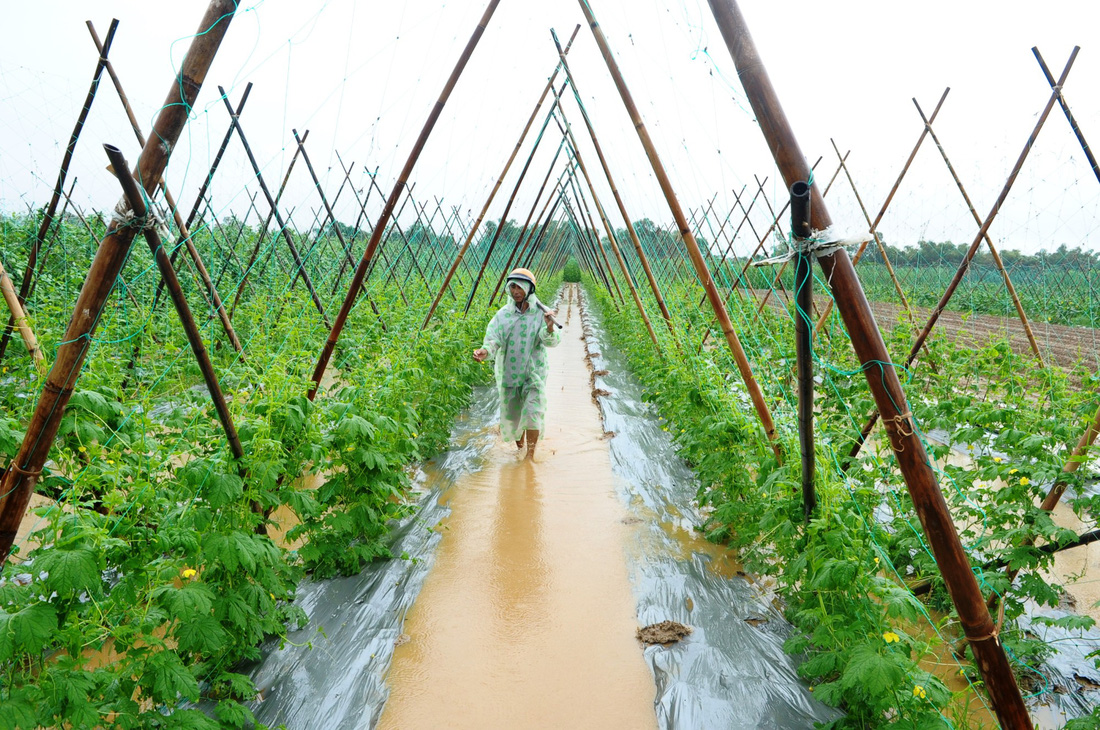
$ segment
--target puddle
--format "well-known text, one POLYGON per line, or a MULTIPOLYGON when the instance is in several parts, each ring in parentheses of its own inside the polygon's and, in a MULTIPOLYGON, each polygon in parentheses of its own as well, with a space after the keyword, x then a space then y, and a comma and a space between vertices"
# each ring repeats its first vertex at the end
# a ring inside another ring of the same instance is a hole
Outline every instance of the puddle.
POLYGON ((653 707, 654 687, 635 634, 638 626, 624 559, 624 539, 632 529, 623 523, 626 512, 616 496, 608 451, 597 409, 593 405, 579 322, 567 315, 561 345, 551 351, 547 429, 541 437, 535 462, 520 460, 513 444, 496 445, 483 469, 460 480, 450 492, 451 515, 446 520, 435 564, 404 626, 410 640, 396 650, 389 678, 391 695, 378 726, 382 728, 655 728, 653 707))

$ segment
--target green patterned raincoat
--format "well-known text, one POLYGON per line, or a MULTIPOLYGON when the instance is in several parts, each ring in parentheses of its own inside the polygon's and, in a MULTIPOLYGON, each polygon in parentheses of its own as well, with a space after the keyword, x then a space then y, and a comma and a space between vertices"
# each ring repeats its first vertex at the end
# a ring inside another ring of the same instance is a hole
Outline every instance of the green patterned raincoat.
POLYGON ((512 302, 500 309, 489 323, 482 346, 494 362, 494 369, 500 400, 500 428, 504 440, 516 441, 523 437, 525 430, 544 431, 547 400, 548 353, 546 348, 557 346, 561 340, 560 331, 549 332, 535 295, 531 294, 527 300, 530 306, 524 313, 512 302))

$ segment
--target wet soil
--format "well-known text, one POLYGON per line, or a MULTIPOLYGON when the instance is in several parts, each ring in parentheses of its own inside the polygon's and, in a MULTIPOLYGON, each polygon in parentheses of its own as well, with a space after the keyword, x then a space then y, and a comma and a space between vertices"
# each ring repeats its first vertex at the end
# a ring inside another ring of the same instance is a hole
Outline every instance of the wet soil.
MULTIPOLYGON (((1032 350, 1021 321, 1018 317, 1005 317, 944 310, 936 324, 931 336, 947 336, 960 344, 970 347, 983 347, 994 341, 1008 340, 1014 352, 1021 354, 1031 354, 1032 350)), ((1100 364, 1100 330, 1086 327, 1066 326, 1031 320, 1030 325, 1046 363, 1069 369, 1080 363, 1091 370, 1096 370, 1100 364)), ((886 327, 906 317, 904 308, 899 305, 882 302, 871 302, 871 308, 880 327, 886 327)), ((918 327, 924 326, 932 312, 931 308, 913 306, 912 313, 918 327)), ((782 309, 787 307, 785 300, 773 296, 768 299, 769 306, 782 309)), ((830 299, 819 295, 814 299, 818 312, 823 311, 830 299)), ((767 294, 766 290, 753 290, 759 301, 767 294)))
POLYGON ((534 460, 523 460, 513 444, 497 444, 482 469, 459 480, 446 496, 452 513, 438 528, 442 534, 433 567, 402 628, 409 640, 395 649, 388 679, 390 694, 378 726, 382 728, 655 728, 655 687, 635 634, 638 624, 625 562, 624 538, 632 528, 623 522, 627 515, 615 493, 609 455, 587 368, 579 318, 566 316, 561 346, 551 350, 547 427, 534 460))

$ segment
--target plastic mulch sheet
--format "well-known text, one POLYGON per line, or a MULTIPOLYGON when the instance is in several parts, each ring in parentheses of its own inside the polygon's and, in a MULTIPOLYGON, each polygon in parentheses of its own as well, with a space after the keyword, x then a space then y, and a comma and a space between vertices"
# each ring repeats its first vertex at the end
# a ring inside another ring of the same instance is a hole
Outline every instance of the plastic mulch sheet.
POLYGON ((616 434, 609 441, 619 494, 639 527, 637 543, 627 558, 641 626, 670 619, 693 627, 693 633, 677 644, 648 646, 644 653, 657 685, 656 709, 660 727, 670 730, 805 728, 840 717, 840 713, 816 700, 797 676, 793 660, 782 651, 783 642, 793 629, 776 609, 770 597, 746 575, 727 575, 728 570, 714 566, 716 551, 695 534, 694 527, 701 522, 693 504, 697 485, 692 473, 677 456, 671 439, 652 409, 643 401, 640 385, 630 376, 624 359, 612 351, 598 319, 590 309, 584 313, 586 344, 595 373, 594 387, 607 431, 616 434))

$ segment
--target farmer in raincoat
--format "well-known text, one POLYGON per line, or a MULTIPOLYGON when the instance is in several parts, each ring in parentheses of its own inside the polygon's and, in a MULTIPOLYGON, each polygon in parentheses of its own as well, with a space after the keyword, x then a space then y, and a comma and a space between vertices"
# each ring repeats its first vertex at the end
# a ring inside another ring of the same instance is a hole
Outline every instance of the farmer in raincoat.
POLYGON ((544 429, 547 398, 548 357, 546 348, 557 346, 561 340, 560 333, 555 330, 552 316, 535 297, 535 277, 528 269, 519 268, 510 273, 506 281, 506 291, 511 301, 498 311, 488 325, 481 348, 474 351, 473 356, 478 363, 492 358, 495 362, 495 374, 500 400, 500 428, 503 439, 514 441, 519 449, 527 448, 526 458, 533 458, 540 432, 544 429))

